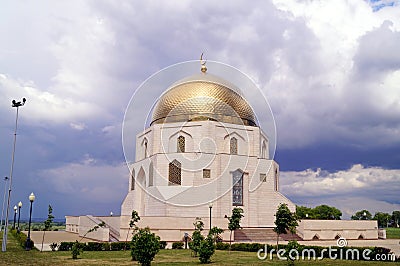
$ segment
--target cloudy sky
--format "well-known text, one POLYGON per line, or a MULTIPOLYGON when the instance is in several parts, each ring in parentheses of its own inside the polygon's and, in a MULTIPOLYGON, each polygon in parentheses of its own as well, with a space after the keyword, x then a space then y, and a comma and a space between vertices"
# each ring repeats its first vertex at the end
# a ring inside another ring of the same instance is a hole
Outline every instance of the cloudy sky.
MULTIPOLYGON (((309 206, 328 204, 341 208, 346 219, 356 211, 365 208, 372 212, 400 210, 400 91, 400 1, 337 0, 333 1, 261 0, 257 1, 35 1, 4 1, 0 10, 0 176, 9 176, 16 109, 11 107, 11 100, 27 97, 27 104, 20 109, 19 124, 11 204, 22 201, 24 206, 20 217, 28 217, 28 196, 32 191, 37 195, 33 217, 46 217, 48 203, 53 206, 55 216, 87 214, 108 215, 111 211, 118 215, 121 203, 127 191, 128 171, 125 166, 121 137, 124 112, 134 91, 152 74, 172 64, 195 59, 204 51, 208 59, 230 64, 248 74, 266 95, 275 117, 278 135, 276 157, 281 169, 281 191, 297 204, 309 206)), ((1 199, 5 183, 1 180, 1 199)))

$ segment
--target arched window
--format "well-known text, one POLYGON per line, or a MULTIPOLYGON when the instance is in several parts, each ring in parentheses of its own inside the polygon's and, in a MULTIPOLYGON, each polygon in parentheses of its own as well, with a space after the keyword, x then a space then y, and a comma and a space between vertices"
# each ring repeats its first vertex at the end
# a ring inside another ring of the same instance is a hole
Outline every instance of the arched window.
POLYGON ((147 153, 148 145, 147 140, 145 140, 144 145, 144 158, 147 158, 147 153))
POLYGON ((244 173, 239 169, 233 172, 232 173, 232 180, 233 184, 232 191, 232 205, 235 206, 242 206, 243 204, 243 175, 244 173))
POLYGON ((175 160, 169 164, 169 185, 181 185, 181 164, 179 161, 175 160))
POLYGON ((266 143, 264 140, 262 144, 261 158, 267 158, 267 148, 266 143))
POLYGON ((234 137, 230 139, 230 154, 238 154, 238 146, 237 139, 234 137))
POLYGON ((134 190, 135 188, 135 173, 134 169, 132 169, 131 176, 131 190, 134 190))
POLYGON ((179 136, 177 140, 177 152, 183 153, 184 151, 185 153, 185 137, 181 136, 179 136))
POLYGON ((279 169, 275 168, 274 183, 274 190, 277 191, 279 190, 278 184, 279 184, 278 170, 279 169))

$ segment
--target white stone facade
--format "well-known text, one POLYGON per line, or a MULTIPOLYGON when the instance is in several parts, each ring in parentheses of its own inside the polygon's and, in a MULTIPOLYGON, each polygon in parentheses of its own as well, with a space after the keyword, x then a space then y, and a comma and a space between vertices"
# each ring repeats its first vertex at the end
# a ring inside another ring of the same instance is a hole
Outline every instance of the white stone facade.
POLYGON ((236 204, 233 204, 233 171, 243 172, 243 186, 241 203, 236 205, 245 211, 241 226, 246 227, 274 227, 274 215, 280 203, 287 203, 291 211, 295 211, 295 205, 279 192, 279 165, 274 161, 269 159, 268 139, 259 127, 221 123, 213 121, 197 121, 199 122, 155 124, 136 136, 136 161, 129 166, 132 173, 129 182, 129 190, 121 208, 121 236, 127 230, 132 210, 136 210, 143 219, 141 224, 150 226, 154 230, 160 230, 165 234, 166 240, 173 241, 168 236, 177 235, 171 231, 190 231, 197 216, 208 224, 209 216, 209 203, 212 202, 212 223, 227 230, 227 220, 223 217, 230 214, 236 204), (171 185, 169 181, 169 164, 176 159, 181 164, 181 185, 171 185), (185 143, 184 152, 179 151, 179 137, 184 137, 185 143), (231 148, 233 138, 235 138, 237 154, 231 148), (209 170, 210 177, 203 177, 203 169, 209 170), (164 224, 169 218, 176 222, 164 224))

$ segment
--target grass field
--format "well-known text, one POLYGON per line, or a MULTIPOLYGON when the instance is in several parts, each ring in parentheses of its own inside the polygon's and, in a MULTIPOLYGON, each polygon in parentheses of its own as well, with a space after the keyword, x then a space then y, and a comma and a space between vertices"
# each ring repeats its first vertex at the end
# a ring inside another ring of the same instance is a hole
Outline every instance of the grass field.
MULTIPOLYGON (((12 235, 9 235, 9 239, 7 247, 7 252, 0 252, 0 265, 139 265, 131 260, 129 251, 86 251, 81 254, 79 260, 72 260, 70 252, 63 252, 59 251, 55 252, 40 252, 36 250, 26 251, 20 247, 12 235)), ((257 258, 256 253, 250 252, 239 252, 217 251, 212 258, 212 265, 287 265, 287 261, 267 260, 262 261, 257 258)), ((152 265, 200 265, 198 258, 191 257, 190 250, 161 250, 157 255, 152 265)), ((314 261, 296 261, 295 265, 373 265, 382 264, 376 262, 354 261, 332 260, 325 259, 314 261)), ((385 265, 400 265, 400 263, 389 262, 385 265)))
POLYGON ((400 228, 394 228, 388 227, 390 228, 385 228, 386 230, 387 238, 390 239, 400 239, 400 228))

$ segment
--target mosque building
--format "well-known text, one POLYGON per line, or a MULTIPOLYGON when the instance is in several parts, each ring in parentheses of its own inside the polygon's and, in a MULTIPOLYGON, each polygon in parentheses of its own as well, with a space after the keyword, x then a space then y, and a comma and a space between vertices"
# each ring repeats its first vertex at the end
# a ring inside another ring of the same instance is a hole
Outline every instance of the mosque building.
POLYGON ((120 216, 66 216, 66 231, 78 233, 82 235, 99 222, 105 222, 105 226, 87 236, 102 241, 124 241, 128 238, 129 226, 132 210, 137 211, 140 217, 139 227, 147 226, 163 240, 171 242, 181 240, 186 233, 190 234, 194 229, 193 223, 197 220, 202 220, 206 229, 216 225, 226 231, 222 236, 224 240, 229 240, 228 219, 234 207, 243 208, 242 230, 235 235, 235 240, 261 241, 260 234, 264 237, 273 231, 276 208, 282 203, 286 203, 291 211, 295 211, 295 205, 279 191, 279 166, 269 155, 270 142, 268 137, 260 127, 253 109, 245 99, 241 89, 228 81, 209 73, 203 62, 200 72, 180 80, 169 86, 159 98, 153 110, 149 127, 136 135, 135 161, 129 164, 130 173, 127 193, 122 203, 120 216))

